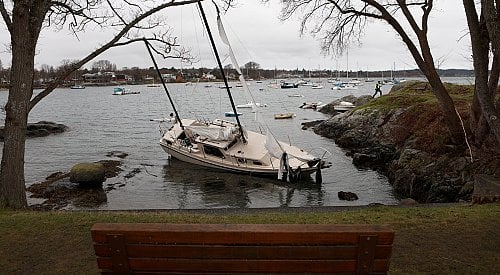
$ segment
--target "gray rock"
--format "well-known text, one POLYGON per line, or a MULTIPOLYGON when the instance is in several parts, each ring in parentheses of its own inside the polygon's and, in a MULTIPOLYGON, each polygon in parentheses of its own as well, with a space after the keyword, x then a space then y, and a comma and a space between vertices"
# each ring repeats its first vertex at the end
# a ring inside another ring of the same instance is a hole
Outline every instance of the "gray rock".
MULTIPOLYGON (((68 127, 62 124, 58 124, 53 122, 43 121, 39 121, 41 122, 32 123, 28 123, 27 128, 26 135, 28 138, 41 137, 47 136, 53 134, 61 133, 65 132, 68 128, 68 127)), ((0 141, 4 140, 4 126, 0 127, 0 141)))
POLYGON ((340 191, 338 193, 338 197, 340 200, 344 200, 351 201, 358 200, 358 195, 352 192, 348 192, 340 191))
POLYGON ((472 181, 467 181, 462 187, 460 191, 460 195, 463 196, 468 196, 472 195, 472 194, 474 190, 474 182, 472 181))

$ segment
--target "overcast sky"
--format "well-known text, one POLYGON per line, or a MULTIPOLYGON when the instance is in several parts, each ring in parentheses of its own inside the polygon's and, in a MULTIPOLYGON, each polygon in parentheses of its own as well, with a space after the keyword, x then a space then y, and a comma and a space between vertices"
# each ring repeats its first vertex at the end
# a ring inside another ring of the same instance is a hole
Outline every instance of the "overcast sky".
MULTIPOLYGON (((374 22, 367 27, 361 46, 352 45, 348 53, 338 57, 325 56, 321 53, 319 40, 308 34, 301 37, 299 33, 299 23, 297 19, 284 22, 279 20, 280 4, 275 1, 271 4, 261 4, 260 1, 239 1, 237 7, 229 11, 223 18, 228 35, 240 65, 252 60, 260 64, 262 68, 270 69, 274 68, 315 70, 319 69, 360 70, 390 70, 394 65, 396 70, 417 68, 404 45, 394 32, 385 24, 374 22)), ((429 37, 433 53, 441 68, 453 68, 472 69, 468 37, 461 39, 467 32, 466 20, 461 1, 453 0, 439 0, 436 4, 430 19, 429 37)), ((111 37, 112 32, 106 32, 98 28, 94 28, 81 35, 79 41, 66 30, 58 31, 47 29, 42 32, 36 58, 36 67, 44 64, 59 66, 64 59, 80 59, 111 37)), ((187 7, 171 8, 167 16, 167 22, 173 29, 180 42, 191 50, 194 55, 199 57, 199 63, 181 65, 185 67, 215 67, 216 63, 211 52, 195 5, 187 7)), ((151 63, 143 44, 112 49, 95 60, 109 60, 119 68, 137 66, 143 68, 150 67, 151 63)), ((9 40, 8 33, 2 24, 0 38, 3 42, 0 57, 4 66, 9 66, 10 55, 4 50, 9 40)), ((212 23, 212 28, 215 32, 214 10, 207 1, 204 5, 212 23)), ((181 64, 178 60, 160 61, 161 66, 179 68, 181 64)), ((224 47, 219 47, 223 56, 225 52, 224 47)))

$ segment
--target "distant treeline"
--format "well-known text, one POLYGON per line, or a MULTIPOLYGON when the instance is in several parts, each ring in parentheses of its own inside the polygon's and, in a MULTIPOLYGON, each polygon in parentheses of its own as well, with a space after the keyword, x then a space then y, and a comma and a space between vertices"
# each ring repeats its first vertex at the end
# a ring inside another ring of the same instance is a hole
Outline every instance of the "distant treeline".
MULTIPOLYGON (((249 67, 242 67, 242 71, 246 79, 269 79, 300 78, 357 78, 361 79, 370 78, 383 78, 387 79, 391 77, 396 78, 424 77, 419 69, 393 71, 389 70, 379 71, 354 71, 318 70, 314 71, 306 70, 265 69, 259 68, 258 63, 257 66, 249 67)), ((163 75, 170 75, 174 76, 173 80, 177 82, 194 81, 218 81, 222 79, 222 75, 218 68, 185 68, 181 69, 172 67, 159 69, 163 75), (204 78, 209 75, 213 78, 204 78)), ((158 83, 160 80, 156 72, 153 67, 147 68, 139 68, 137 67, 118 69, 115 66, 108 69, 114 69, 111 73, 118 75, 126 75, 128 84, 144 84, 153 81, 158 83)), ((35 86, 42 87, 56 78, 61 68, 44 67, 35 71, 35 86)), ((102 67, 100 68, 84 69, 78 70, 67 79, 65 85, 69 86, 77 82, 85 82, 84 74, 97 73, 102 72, 102 67)), ((474 71, 462 69, 447 69, 437 71, 441 77, 474 77, 474 71)), ((0 88, 8 88, 9 84, 9 69, 2 69, 0 72, 0 88)), ((237 80, 237 71, 230 66, 226 66, 225 71, 226 76, 231 80, 237 80)), ((105 71, 109 74, 109 70, 105 71)))

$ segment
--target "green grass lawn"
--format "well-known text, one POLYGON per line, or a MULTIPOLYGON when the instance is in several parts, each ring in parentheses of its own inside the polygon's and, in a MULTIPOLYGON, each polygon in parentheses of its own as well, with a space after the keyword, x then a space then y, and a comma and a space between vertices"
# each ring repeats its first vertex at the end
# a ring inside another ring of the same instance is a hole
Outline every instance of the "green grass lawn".
POLYGON ((384 223, 392 225, 396 232, 390 270, 392 274, 410 274, 421 273, 444 274, 497 274, 500 270, 500 203, 476 206, 462 205, 445 206, 437 205, 410 207, 363 207, 339 211, 329 208, 306 209, 305 211, 298 209, 256 211, 252 210, 234 211, 205 211, 199 212, 187 211, 129 212, 52 212, 12 211, 0 210, 0 274, 95 274, 99 272, 96 266, 90 233, 91 226, 98 222, 133 222, 148 223, 153 222, 176 223, 300 223, 337 224, 377 224, 384 223))

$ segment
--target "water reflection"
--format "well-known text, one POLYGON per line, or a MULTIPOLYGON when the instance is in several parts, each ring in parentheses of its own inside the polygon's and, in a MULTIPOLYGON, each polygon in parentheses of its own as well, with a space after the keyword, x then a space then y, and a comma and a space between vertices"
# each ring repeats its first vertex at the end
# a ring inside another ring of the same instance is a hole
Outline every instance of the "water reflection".
POLYGON ((321 205, 323 201, 323 191, 320 184, 316 184, 312 178, 308 176, 298 183, 288 183, 269 178, 265 178, 247 175, 235 174, 211 169, 180 161, 176 159, 170 159, 167 165, 163 166, 163 178, 172 185, 177 185, 178 197, 180 208, 184 208, 192 203, 188 200, 195 194, 198 194, 206 207, 216 208, 220 207, 243 208, 256 207, 255 204, 259 205, 258 199, 273 199, 276 206, 285 207, 291 206, 292 202, 298 200, 302 200, 296 197, 302 197, 311 205, 321 205))

